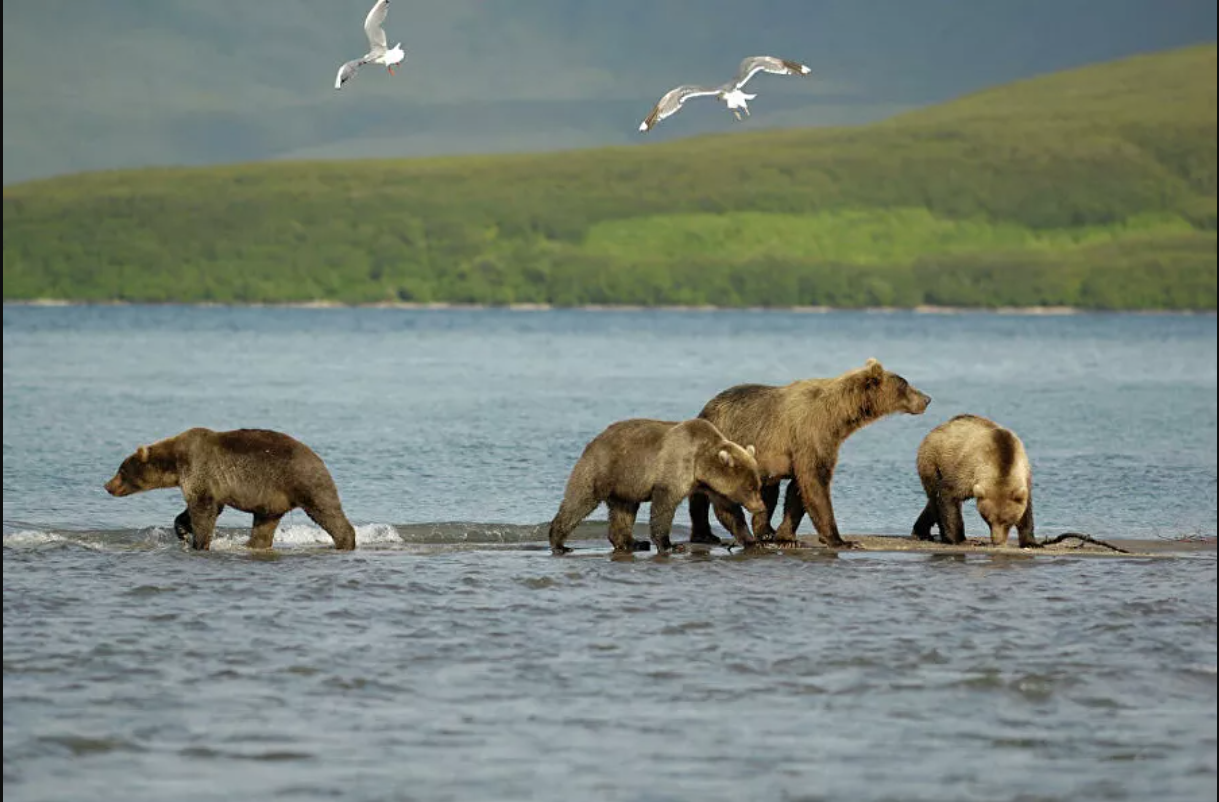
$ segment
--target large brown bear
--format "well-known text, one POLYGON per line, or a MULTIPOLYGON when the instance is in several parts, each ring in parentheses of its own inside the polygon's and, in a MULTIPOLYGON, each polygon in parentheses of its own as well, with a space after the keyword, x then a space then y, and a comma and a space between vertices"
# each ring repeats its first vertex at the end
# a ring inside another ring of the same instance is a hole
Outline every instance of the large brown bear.
POLYGON ((321 458, 306 445, 285 434, 269 430, 247 429, 219 432, 204 428, 193 428, 174 436, 140 448, 125 460, 104 487, 111 495, 122 496, 153 489, 180 487, 188 508, 175 519, 175 529, 181 539, 191 534, 193 549, 208 550, 217 518, 226 505, 253 514, 253 526, 248 546, 259 549, 270 548, 278 522, 288 511, 299 507, 333 538, 337 550, 355 549, 355 531, 344 513, 334 481, 321 458))
POLYGON ((650 501, 650 536, 659 552, 671 550, 670 529, 676 509, 695 487, 721 498, 759 511, 763 506, 753 446, 745 448, 725 438, 710 422, 696 419, 679 422, 632 418, 612 424, 588 444, 571 472, 560 508, 549 526, 549 539, 554 555, 571 551, 564 543, 570 532, 604 500, 609 508, 609 538, 616 552, 635 551, 633 527, 640 503, 650 501))
MULTIPOLYGON (((869 358, 864 366, 832 378, 800 380, 784 386, 739 385, 723 391, 708 402, 698 416, 711 422, 732 441, 755 443, 762 478, 765 509, 753 515, 753 538, 792 541, 806 507, 823 544, 837 549, 850 546, 841 538, 832 507, 830 487, 841 444, 853 433, 872 422, 893 413, 922 414, 932 399, 898 375, 885 370, 879 361, 869 358), (777 503, 780 480, 789 479, 782 523, 776 533, 769 522, 777 503)), ((718 519, 740 543, 751 539, 741 507, 696 492, 690 499, 692 542, 719 543, 719 538, 711 533, 707 509, 713 505, 718 519)))
POLYGON ((1016 526, 1020 547, 1035 547, 1031 466, 1022 442, 1013 432, 988 419, 973 415, 959 415, 933 429, 920 444, 917 455, 917 469, 929 501, 913 526, 913 537, 924 540, 932 540, 931 527, 938 524, 943 543, 958 544, 965 541, 961 504, 974 497, 979 514, 990 527, 993 546, 1006 545, 1011 527, 1016 526))

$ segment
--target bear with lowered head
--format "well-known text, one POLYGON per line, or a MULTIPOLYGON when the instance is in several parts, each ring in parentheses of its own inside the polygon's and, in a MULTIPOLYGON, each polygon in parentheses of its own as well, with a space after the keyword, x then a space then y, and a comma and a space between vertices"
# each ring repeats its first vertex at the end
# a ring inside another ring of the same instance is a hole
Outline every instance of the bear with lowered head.
POLYGON ((249 548, 269 549, 279 521, 291 509, 300 508, 332 537, 337 550, 355 549, 355 531, 343 510, 334 481, 320 457, 306 445, 285 434, 269 430, 245 429, 219 432, 204 428, 193 428, 174 436, 139 448, 124 460, 115 474, 104 486, 112 496, 120 497, 149 490, 179 487, 188 507, 175 520, 175 529, 180 539, 190 536, 193 549, 208 550, 218 515, 228 506, 254 515, 249 548))
POLYGON ((650 536, 659 553, 672 549, 670 534, 672 521, 678 506, 696 487, 727 503, 743 504, 753 510, 762 508, 759 476, 752 446, 743 447, 725 438, 713 424, 697 419, 677 422, 646 419, 629 419, 612 424, 588 443, 571 472, 560 507, 549 527, 549 540, 554 555, 571 551, 564 544, 571 531, 603 501, 609 508, 609 538, 616 552, 638 551, 632 534, 639 504, 650 501, 650 536))

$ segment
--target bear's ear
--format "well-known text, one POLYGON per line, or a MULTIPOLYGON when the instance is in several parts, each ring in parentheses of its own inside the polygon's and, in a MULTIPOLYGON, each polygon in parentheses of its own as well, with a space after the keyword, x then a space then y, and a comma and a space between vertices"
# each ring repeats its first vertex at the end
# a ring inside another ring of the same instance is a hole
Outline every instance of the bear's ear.
POLYGON ((756 450, 754 444, 748 444, 745 449, 750 456, 756 458, 756 450))
POLYGON ((137 459, 141 462, 147 462, 150 456, 149 447, 145 445, 141 445, 137 451, 137 459))
POLYGON ((727 467, 731 468, 735 465, 732 457, 726 449, 721 449, 718 453, 718 457, 727 467))
POLYGON ((876 358, 868 358, 863 369, 863 374, 865 381, 865 386, 871 388, 879 386, 884 376, 885 371, 881 363, 876 358))

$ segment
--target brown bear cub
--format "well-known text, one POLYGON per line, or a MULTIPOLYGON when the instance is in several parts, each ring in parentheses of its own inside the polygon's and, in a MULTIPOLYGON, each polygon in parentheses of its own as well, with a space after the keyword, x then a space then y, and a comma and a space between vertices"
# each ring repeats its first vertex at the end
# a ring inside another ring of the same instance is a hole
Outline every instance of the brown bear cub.
POLYGON ((180 540, 191 534, 193 549, 209 550, 216 520, 226 505, 253 514, 253 526, 248 546, 259 549, 271 548, 274 532, 282 516, 299 506, 333 538, 337 550, 355 549, 355 531, 344 513, 334 481, 321 458, 306 445, 285 434, 269 430, 247 429, 219 432, 204 428, 193 428, 177 435, 140 448, 125 460, 104 488, 113 496, 124 496, 148 490, 180 487, 188 508, 175 519, 175 529, 180 540))
POLYGON ((676 509, 694 488, 755 510, 761 510, 760 480, 752 446, 745 448, 725 438, 712 424, 698 419, 679 422, 632 418, 612 424, 588 444, 571 472, 560 508, 549 526, 549 538, 553 554, 562 554, 572 550, 563 544, 573 529, 604 500, 609 508, 609 538, 616 552, 634 552, 633 526, 640 503, 650 501, 650 539, 660 553, 671 550, 670 530, 676 509))
POLYGON ((1010 528, 1016 526, 1020 547, 1036 547, 1033 516, 1031 467, 1021 440, 1011 431, 985 418, 972 415, 959 415, 933 429, 920 444, 917 455, 917 469, 929 501, 913 526, 913 536, 922 540, 932 540, 931 527, 938 524, 943 543, 960 544, 965 540, 961 503, 970 498, 975 498, 978 512, 990 528, 993 546, 1007 545, 1010 528))
MULTIPOLYGON (((710 421, 731 440, 756 444, 765 508, 753 515, 753 537, 791 542, 806 509, 824 545, 835 548, 850 547, 841 537, 832 509, 830 486, 842 443, 854 432, 879 419, 894 413, 922 414, 932 399, 909 384, 905 378, 884 369, 879 361, 869 358, 864 366, 831 378, 803 379, 784 386, 745 384, 726 389, 708 402, 698 417, 710 421), (769 522, 778 501, 779 482, 789 478, 782 523, 776 533, 769 522)), ((691 496, 692 542, 717 543, 720 539, 710 532, 708 509, 713 505, 718 520, 739 541, 751 539, 741 507, 697 493, 691 496)))

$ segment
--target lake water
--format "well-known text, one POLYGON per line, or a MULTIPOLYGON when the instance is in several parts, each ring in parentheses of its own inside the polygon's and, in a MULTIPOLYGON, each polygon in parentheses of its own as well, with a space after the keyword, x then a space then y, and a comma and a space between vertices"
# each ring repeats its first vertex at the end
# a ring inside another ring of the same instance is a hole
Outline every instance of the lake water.
MULTIPOLYGON (((1212 316, 1038 316, 645 311, 363 310, 6 306, 4 310, 4 792, 19 800, 311 799, 400 800, 1204 800, 1216 795, 1216 562, 1214 551, 1156 560, 801 552, 610 559, 602 522, 580 528, 571 558, 552 558, 541 542, 582 446, 610 422, 627 417, 689 418, 727 385, 836 375, 874 356, 934 398, 926 415, 884 418, 845 443, 833 492, 843 533, 907 534, 923 503, 913 456, 927 430, 961 411, 990 416, 1019 432, 1033 460, 1039 536, 1080 530, 1111 539, 1216 535, 1216 319, 1212 316), (278 428, 308 443, 327 461, 358 534, 358 550, 340 555, 301 511, 283 519, 272 556, 243 549, 249 515, 227 511, 211 554, 184 551, 169 526, 183 504, 176 490, 112 499, 101 486, 135 447, 195 426, 278 428)), ((967 535, 985 536, 986 527, 967 504, 967 535)))

